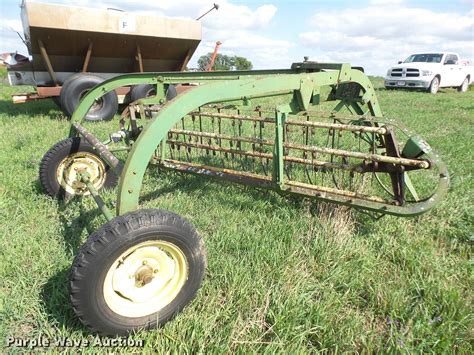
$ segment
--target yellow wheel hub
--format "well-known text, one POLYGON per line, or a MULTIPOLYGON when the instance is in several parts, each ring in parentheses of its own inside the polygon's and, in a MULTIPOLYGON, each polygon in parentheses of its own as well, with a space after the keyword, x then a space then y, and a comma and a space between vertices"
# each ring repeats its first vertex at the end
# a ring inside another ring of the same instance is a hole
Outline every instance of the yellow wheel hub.
POLYGON ((109 308, 116 313, 125 317, 141 317, 155 313, 170 303, 179 293, 188 277, 188 267, 185 255, 176 245, 165 241, 156 240, 140 243, 130 248, 116 259, 108 271, 104 281, 103 290, 104 299, 109 308))
POLYGON ((61 161, 58 167, 56 175, 59 183, 66 192, 72 195, 89 195, 90 193, 83 182, 78 181, 77 174, 80 171, 86 171, 90 176, 90 180, 94 187, 98 190, 103 186, 106 176, 106 167, 102 160, 94 154, 86 152, 78 152, 69 155, 61 161))

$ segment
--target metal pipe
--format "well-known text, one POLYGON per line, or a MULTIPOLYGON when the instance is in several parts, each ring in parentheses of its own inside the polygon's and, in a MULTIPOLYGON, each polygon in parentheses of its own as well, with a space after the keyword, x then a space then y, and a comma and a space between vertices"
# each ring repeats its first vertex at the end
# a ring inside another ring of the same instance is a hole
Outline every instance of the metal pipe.
MULTIPOLYGON (((261 186, 268 188, 278 186, 272 183, 272 178, 252 173, 238 171, 230 169, 213 167, 200 164, 166 159, 163 163, 163 166, 170 169, 202 175, 221 178, 246 184, 261 186)), ((387 200, 376 196, 371 196, 350 191, 320 186, 312 185, 290 180, 285 182, 283 186, 281 186, 284 190, 288 188, 293 191, 302 195, 322 197, 327 193, 337 195, 347 199, 346 203, 352 203, 352 201, 361 200, 380 203, 387 205, 396 205, 396 202, 387 200)))
POLYGON ((212 8, 197 18, 196 21, 200 20, 202 18, 209 13, 215 9, 217 10, 219 9, 219 5, 215 3, 214 3, 212 8))
POLYGON ((91 55, 92 53, 93 43, 94 42, 90 41, 88 47, 85 58, 83 66, 82 72, 87 72, 90 61, 91 55))
POLYGON ((47 69, 48 72, 52 80, 57 87, 59 85, 54 71, 50 60, 44 44, 41 39, 37 41, 39 42, 38 43, 42 57, 46 65, 47 69))
POLYGON ((212 57, 208 66, 207 71, 212 71, 213 66, 218 52, 219 48, 222 43, 223 42, 217 41, 216 44, 212 57))
POLYGON ((101 198, 98 192, 93 185, 90 180, 90 175, 86 172, 80 172, 78 173, 79 181, 80 181, 84 183, 91 194, 102 213, 107 220, 108 221, 112 220, 115 217, 105 204, 103 200, 101 198))
MULTIPOLYGON (((174 144, 179 146, 188 147, 199 149, 215 151, 244 156, 256 157, 263 159, 273 159, 273 154, 269 153, 256 152, 252 151, 247 151, 208 145, 204 144, 187 142, 176 140, 167 140, 167 144, 174 144)), ((307 159, 290 156, 283 156, 283 160, 287 162, 309 165, 316 167, 332 169, 336 169, 359 172, 364 172, 364 168, 360 165, 350 164, 341 164, 310 159, 307 159)), ((237 138, 232 140, 238 140, 237 138)))
POLYGON ((89 143, 96 149, 102 159, 113 169, 117 176, 120 176, 123 167, 121 163, 116 156, 112 154, 107 147, 94 136, 90 133, 82 126, 78 123, 72 123, 72 125, 79 134, 89 143))
MULTIPOLYGON (((411 166, 423 169, 428 169, 431 164, 427 161, 393 157, 376 154, 370 154, 350 151, 337 149, 311 146, 289 143, 282 143, 285 148, 307 151, 346 157, 350 157, 378 162, 401 165, 411 166)), ((226 135, 221 135, 213 133, 203 132, 197 132, 175 129, 170 130, 170 132, 178 134, 186 134, 192 136, 199 136, 227 140, 247 142, 268 145, 272 145, 275 143, 271 140, 261 140, 257 138, 245 137, 234 137, 226 135)), ((197 148, 213 150, 221 150, 216 147, 206 145, 200 145, 196 146, 190 143, 174 140, 167 141, 175 144, 186 145, 197 148)), ((241 154, 242 151, 230 149, 229 153, 241 154)), ((222 148, 222 152, 227 148, 222 148)), ((353 170, 357 171, 357 168, 354 168, 353 170)))
POLYGON ((430 162, 423 160, 417 160, 402 158, 379 155, 380 154, 369 154, 357 152, 342 150, 338 149, 328 148, 309 146, 298 144, 286 143, 284 147, 291 149, 295 149, 314 152, 339 156, 347 157, 351 157, 359 159, 367 160, 384 163, 401 165, 412 166, 423 169, 428 169, 430 166, 430 162))
MULTIPOLYGON (((361 132, 374 133, 384 135, 387 133, 386 127, 373 127, 353 125, 330 123, 319 122, 313 121, 303 121, 291 119, 287 119, 284 123, 290 125, 305 126, 309 126, 317 128, 323 128, 339 130, 344 131, 361 132)), ((199 114, 205 117, 216 117, 233 119, 237 119, 260 122, 271 123, 275 123, 273 119, 263 117, 246 115, 238 115, 221 113, 205 112, 200 112, 199 114)), ((193 112, 189 114, 198 114, 197 112, 193 112)))

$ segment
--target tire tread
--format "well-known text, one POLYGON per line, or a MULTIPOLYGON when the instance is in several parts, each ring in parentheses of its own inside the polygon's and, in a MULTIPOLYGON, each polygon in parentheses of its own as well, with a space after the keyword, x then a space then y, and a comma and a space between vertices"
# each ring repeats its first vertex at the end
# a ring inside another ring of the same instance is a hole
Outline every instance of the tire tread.
MULTIPOLYGON (((143 229, 157 225, 170 225, 183 229, 189 237, 197 246, 201 259, 204 263, 203 267, 206 269, 207 265, 207 259, 203 241, 191 224, 187 220, 176 214, 168 211, 156 209, 141 209, 115 218, 100 227, 97 231, 93 233, 81 247, 72 265, 70 275, 70 297, 73 309, 77 315, 82 324, 89 328, 95 333, 106 335, 111 333, 97 327, 84 316, 84 311, 89 306, 81 298, 76 296, 80 293, 81 287, 80 283, 84 278, 84 271, 90 268, 94 268, 94 263, 96 255, 100 255, 100 252, 106 248, 109 237, 120 238, 132 231, 138 229, 143 229), (90 253, 95 249, 98 253, 90 253)), ((199 285, 190 297, 191 301, 194 298, 202 282, 203 277, 199 281, 199 285)), ((180 309, 173 313, 176 314, 180 309)))

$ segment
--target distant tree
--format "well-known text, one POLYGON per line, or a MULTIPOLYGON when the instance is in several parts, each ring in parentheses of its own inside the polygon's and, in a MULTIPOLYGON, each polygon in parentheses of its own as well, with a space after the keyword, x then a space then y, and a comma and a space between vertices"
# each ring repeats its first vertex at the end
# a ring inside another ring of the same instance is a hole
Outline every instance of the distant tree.
MULTIPOLYGON (((217 54, 215 60, 212 70, 245 70, 252 69, 252 63, 247 59, 243 57, 222 55, 223 54, 217 54)), ((212 58, 213 53, 208 53, 202 56, 198 60, 198 64, 199 70, 206 71, 212 58)))
POLYGON ((244 57, 234 56, 233 59, 233 65, 236 70, 251 70, 253 67, 252 63, 247 59, 244 57))
MULTIPOLYGON (((218 54, 217 53, 213 67, 213 70, 231 70, 232 68, 232 62, 230 57, 226 55, 218 54)), ((200 57, 198 61, 198 65, 199 69, 203 71, 207 70, 212 57, 213 53, 207 53, 207 54, 200 57)))

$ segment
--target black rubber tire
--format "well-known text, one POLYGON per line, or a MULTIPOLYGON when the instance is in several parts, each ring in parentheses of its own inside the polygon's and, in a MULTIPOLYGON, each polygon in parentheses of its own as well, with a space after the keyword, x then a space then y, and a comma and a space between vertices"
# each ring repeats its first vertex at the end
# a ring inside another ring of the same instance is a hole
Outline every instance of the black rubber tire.
POLYGON ((463 93, 468 91, 469 89, 469 76, 465 78, 462 83, 458 88, 457 86, 457 91, 463 93))
POLYGON ((140 85, 136 85, 131 88, 130 95, 130 101, 133 102, 143 98, 151 97, 156 95, 156 86, 151 84, 142 84, 140 85))
POLYGON ((58 108, 62 110, 61 104, 59 96, 53 96, 55 97, 51 97, 52 101, 56 104, 58 108))
MULTIPOLYGON (((96 75, 85 73, 79 73, 70 77, 64 82, 61 90, 60 99, 61 108, 67 115, 71 116, 77 107, 83 95, 92 88, 104 81, 104 79, 96 75)), ((113 91, 108 93, 101 98, 101 104, 94 108, 93 106, 85 117, 86 120, 91 121, 109 120, 113 118, 118 109, 118 98, 115 92, 113 91)))
MULTIPOLYGON (((78 152, 86 152, 99 156, 94 148, 90 144, 78 137, 68 138, 57 143, 49 149, 43 157, 40 164, 39 175, 40 183, 45 193, 50 196, 61 200, 69 196, 59 182, 56 175, 59 164, 70 154, 78 152)), ((104 161, 106 168, 106 176, 103 187, 112 188, 116 186, 118 179, 116 175, 104 161)))
POLYGON ((166 99, 169 101, 173 99, 177 96, 177 90, 175 85, 169 85, 168 89, 166 93, 166 99))
MULTIPOLYGON (((130 102, 133 102, 143 98, 151 97, 156 95, 156 86, 151 84, 142 84, 140 85, 136 85, 131 88, 130 95, 130 102)), ((172 99, 177 96, 176 86, 170 84, 166 93, 166 98, 168 101, 172 99)))
POLYGON ((428 92, 432 94, 437 94, 438 90, 439 92, 440 78, 437 76, 435 76, 432 81, 428 89, 428 92))
POLYGON ((206 257, 203 240, 196 232, 190 223, 178 215, 167 211, 155 209, 143 209, 116 217, 104 225, 90 236, 87 241, 81 248, 73 263, 70 278, 70 295, 73 308, 82 323, 96 333, 107 335, 126 335, 136 330, 147 329, 162 325, 169 320, 194 299, 204 277, 206 265, 206 257), (141 317, 125 317, 114 312, 107 306, 103 293, 103 285, 107 273, 115 260, 128 249, 147 240, 162 240, 171 243, 182 251, 187 260, 188 268, 188 277, 178 294, 172 301, 158 312, 141 317))

